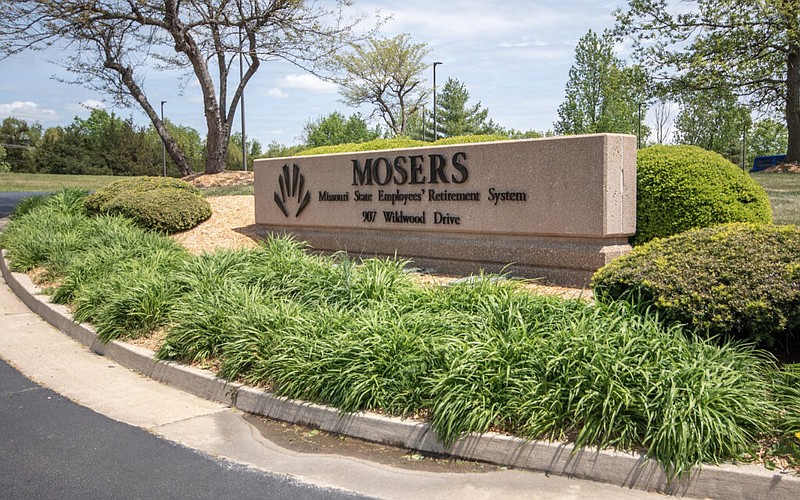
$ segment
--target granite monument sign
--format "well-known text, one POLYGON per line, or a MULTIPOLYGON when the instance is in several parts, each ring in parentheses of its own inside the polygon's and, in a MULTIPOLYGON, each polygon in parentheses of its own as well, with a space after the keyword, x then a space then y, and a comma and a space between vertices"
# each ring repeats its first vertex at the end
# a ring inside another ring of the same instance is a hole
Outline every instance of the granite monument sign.
POLYGON ((586 285, 593 272, 615 257, 629 250, 628 237, 635 232, 636 206, 636 141, 634 136, 607 134, 592 135, 256 160, 254 167, 256 223, 262 233, 290 233, 321 251, 344 250, 358 256, 396 255, 412 259, 415 265, 452 273, 505 270, 511 274, 542 278, 557 284, 586 285))

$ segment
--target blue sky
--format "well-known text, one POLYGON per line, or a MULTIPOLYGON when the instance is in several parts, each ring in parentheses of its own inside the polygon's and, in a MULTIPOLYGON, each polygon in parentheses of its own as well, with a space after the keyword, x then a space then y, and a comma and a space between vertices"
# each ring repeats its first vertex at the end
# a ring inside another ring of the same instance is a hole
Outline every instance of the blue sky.
MULTIPOLYGON (((426 42, 431 50, 427 62, 442 61, 436 70, 439 86, 450 76, 466 84, 472 103, 480 101, 495 122, 508 128, 544 130, 551 129, 561 102, 577 42, 590 29, 599 32, 613 25, 613 12, 623 1, 564 0, 560 1, 522 0, 496 1, 462 0, 435 2, 428 0, 355 0, 354 11, 371 15, 377 11, 393 17, 380 30, 386 37, 409 32, 415 43, 426 42)), ((365 117, 372 111, 368 108, 356 109, 342 105, 336 86, 313 77, 288 64, 270 61, 264 64, 246 91, 246 125, 248 137, 258 139, 264 146, 273 140, 286 145, 299 143, 304 122, 337 110, 347 115, 359 110, 365 117)), ((91 107, 103 107, 125 118, 132 116, 136 123, 145 124, 147 119, 136 109, 112 108, 107 97, 79 86, 59 82, 53 79, 64 71, 52 62, 66 58, 65 51, 50 50, 45 52, 32 52, 0 61, 0 119, 11 116, 41 123, 45 127, 67 124, 76 116, 87 117, 91 107)), ((146 75, 146 91, 152 102, 167 101, 164 114, 174 122, 192 127, 206 135, 199 90, 195 84, 184 85, 180 74, 154 71, 146 75)), ((432 84, 432 72, 428 70, 428 83, 432 84)), ((239 131, 239 115, 234 131, 239 131)))

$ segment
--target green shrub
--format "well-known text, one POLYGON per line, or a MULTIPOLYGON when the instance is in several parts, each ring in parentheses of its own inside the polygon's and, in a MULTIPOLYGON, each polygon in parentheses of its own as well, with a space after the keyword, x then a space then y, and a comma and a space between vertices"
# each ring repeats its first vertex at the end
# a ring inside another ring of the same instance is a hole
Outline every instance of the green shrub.
POLYGON ((111 202, 114 198, 122 193, 131 192, 143 192, 158 189, 170 188, 181 189, 200 195, 200 191, 187 182, 178 179, 167 177, 153 177, 144 176, 119 180, 114 182, 92 194, 86 199, 85 204, 88 211, 94 213, 98 213, 107 211, 106 205, 111 202))
POLYGON ((118 214, 131 218, 142 227, 172 233, 190 229, 212 216, 210 205, 202 196, 201 192, 186 182, 177 179, 157 177, 139 177, 117 181, 89 196, 85 202, 86 209, 91 213, 105 213, 118 214))
POLYGON ((121 214, 131 218, 143 227, 169 233, 173 233, 193 228, 211 216, 211 209, 207 201, 202 197, 185 190, 172 188, 168 188, 136 193, 123 193, 116 197, 112 202, 107 205, 109 211, 121 214))
POLYGON ((398 137, 390 139, 377 139, 362 143, 351 143, 328 146, 321 146, 303 151, 297 154, 302 156, 341 153, 391 149, 396 149, 416 147, 450 145, 483 142, 492 142, 510 139, 506 136, 495 134, 478 135, 458 136, 440 139, 434 142, 426 142, 405 137, 398 137))
POLYGON ((769 200, 763 188, 738 168, 720 155, 694 146, 652 146, 639 151, 637 165, 637 233, 634 238, 634 245, 642 244, 654 238, 670 236, 697 227, 706 227, 731 222, 772 223, 772 214, 769 200))
POLYGON ((592 284, 597 298, 604 301, 630 296, 653 307, 668 321, 680 322, 713 335, 731 335, 769 346, 777 342, 789 346, 800 325, 800 229, 794 226, 780 226, 734 223, 708 228, 700 228, 667 238, 654 240, 605 266, 594 275, 592 284))

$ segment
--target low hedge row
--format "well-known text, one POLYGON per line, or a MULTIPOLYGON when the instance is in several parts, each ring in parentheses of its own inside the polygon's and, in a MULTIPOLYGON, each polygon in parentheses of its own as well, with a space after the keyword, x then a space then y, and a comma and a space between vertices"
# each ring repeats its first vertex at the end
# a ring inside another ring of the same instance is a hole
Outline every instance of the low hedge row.
POLYGON ((440 139, 434 142, 427 142, 413 139, 406 137, 398 137, 390 139, 383 139, 383 138, 361 143, 349 143, 331 146, 321 146, 303 151, 297 154, 303 156, 355 152, 418 147, 473 143, 480 142, 489 142, 509 140, 507 136, 492 134, 480 135, 458 136, 440 139))

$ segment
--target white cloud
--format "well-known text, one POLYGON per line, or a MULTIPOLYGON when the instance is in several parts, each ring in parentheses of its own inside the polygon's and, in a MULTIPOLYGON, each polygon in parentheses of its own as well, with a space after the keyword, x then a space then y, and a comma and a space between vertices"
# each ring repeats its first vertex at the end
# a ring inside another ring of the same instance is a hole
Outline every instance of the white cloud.
POLYGON ((0 103, 0 117, 15 117, 23 120, 38 121, 52 121, 57 119, 58 115, 54 110, 41 108, 38 104, 30 101, 14 101, 10 103, 0 103))
POLYGON ((288 94, 283 91, 279 88, 273 88, 268 90, 267 90, 266 94, 271 97, 283 98, 287 98, 288 94))
POLYGON ((304 74, 287 74, 279 83, 279 87, 310 91, 315 92, 320 92, 331 93, 336 92, 338 86, 333 83, 325 81, 311 74, 306 73, 304 74))
POLYGON ((101 101, 93 99, 88 99, 80 103, 82 107, 89 109, 95 109, 102 110, 106 108, 106 104, 101 101))

